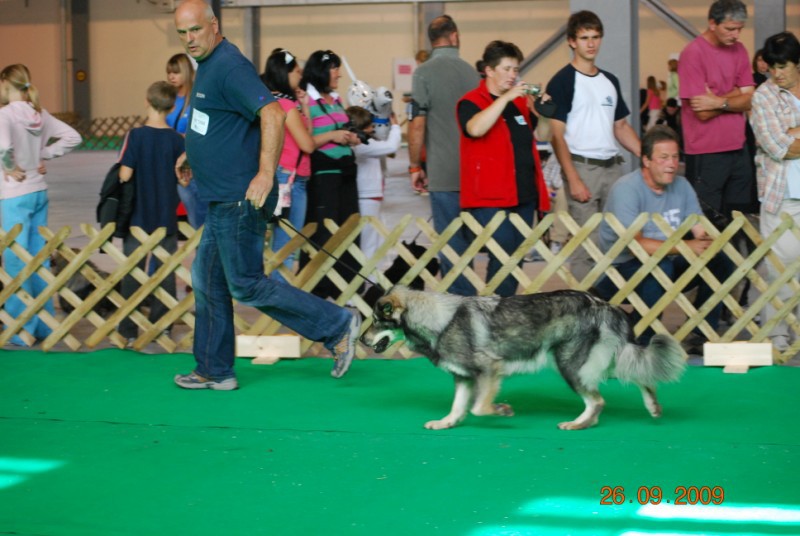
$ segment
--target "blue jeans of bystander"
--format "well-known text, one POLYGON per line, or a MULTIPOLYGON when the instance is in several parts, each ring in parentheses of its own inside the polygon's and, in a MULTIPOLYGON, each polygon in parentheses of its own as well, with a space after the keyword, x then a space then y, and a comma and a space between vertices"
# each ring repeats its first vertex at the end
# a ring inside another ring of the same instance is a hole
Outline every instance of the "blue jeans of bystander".
MULTIPOLYGON (((48 227, 48 199, 46 189, 16 197, 1 200, 0 213, 2 217, 2 228, 7 233, 18 223, 22 225, 22 230, 16 239, 16 243, 33 255, 39 253, 45 245, 45 240, 38 231, 39 226, 48 227)), ((27 264, 17 257, 9 248, 3 252, 3 266, 8 276, 15 277, 27 264)), ((46 338, 52 331, 37 315, 25 323, 24 329, 38 339, 46 338)), ((34 299, 43 292, 47 285, 43 279, 34 273, 20 287, 34 299)), ((8 299, 4 306, 9 315, 16 318, 22 314, 27 306, 13 294, 8 299)), ((55 314, 52 300, 48 300, 43 309, 53 315, 55 314)), ((42 264, 45 269, 49 269, 50 263, 49 259, 42 264)), ((18 344, 22 343, 20 338, 15 336, 12 340, 18 344)))
POLYGON ((207 204, 199 199, 198 194, 198 188, 195 181, 191 181, 186 187, 179 185, 177 186, 180 199, 183 203, 187 213, 187 219, 190 225, 195 229, 202 227, 205 221, 207 212, 207 204))
MULTIPOLYGON (((156 322, 168 312, 167 306, 156 296, 151 296, 148 320, 152 323, 156 322)), ((130 298, 141 285, 132 275, 126 275, 121 282, 121 293, 124 298, 130 298)), ((121 335, 127 339, 138 337, 138 326, 129 318, 125 318, 120 322, 119 331, 121 335)), ((130 232, 123 240, 123 252, 129 258, 141 244, 130 232)), ((178 239, 176 234, 166 235, 159 245, 172 254, 176 254, 178 247, 178 239)), ((162 288, 172 296, 177 298, 175 274, 171 272, 162 283, 162 288)), ((154 255, 150 255, 148 266, 148 275, 154 274, 162 264, 154 255)), ((144 269, 147 255, 138 262, 138 269, 144 269)))
MULTIPOLYGON (((291 191, 291 205, 288 210, 288 219, 290 224, 297 230, 301 230, 305 223, 307 208, 307 184, 310 177, 295 176, 291 191)), ((281 249, 290 239, 289 235, 276 223, 272 247, 273 252, 281 249)), ((281 166, 277 167, 276 175, 279 184, 287 184, 291 171, 281 166)), ((285 258, 284 266, 291 271, 293 269, 294 255, 285 258)), ((282 282, 286 282, 282 275, 276 270, 271 273, 271 277, 276 280, 282 282)))
MULTIPOLYGON (((647 275, 636 288, 636 292, 648 307, 652 307, 664 294, 664 287, 651 275, 647 275)), ((671 255, 661 261, 658 265, 673 282, 682 275, 690 266, 688 261, 680 255, 671 255)), ((726 255, 718 254, 707 264, 708 268, 722 284, 734 271, 734 265, 726 255)), ((706 282, 698 275, 684 290, 698 288, 694 303, 695 308, 699 308, 709 299, 713 292, 706 282)), ((611 299, 618 290, 607 274, 596 283, 593 290, 602 298, 606 300, 611 299)), ((632 259, 615 266, 624 279, 629 280, 637 270, 641 269, 642 263, 637 259, 632 259)), ((719 303, 708 313, 705 319, 714 330, 718 329, 723 304, 719 303)), ((647 344, 655 333, 652 328, 647 327, 638 339, 641 344, 647 344)), ((640 320, 641 316, 634 310, 632 320, 634 325, 640 320)))
MULTIPOLYGON (((460 216, 460 192, 430 192, 430 197, 434 228, 436 232, 441 234, 453 221, 460 216)), ((463 275, 459 275, 447 291, 451 293, 464 296, 472 296, 476 295, 476 289, 463 275)), ((449 244, 457 254, 463 255, 469 244, 468 233, 463 227, 451 237, 449 244)), ((439 256, 441 267, 441 271, 443 278, 452 269, 453 263, 440 252, 439 256)))
MULTIPOLYGON (((535 208, 533 203, 527 203, 519 206, 504 208, 479 208, 469 209, 469 211, 481 225, 486 226, 498 212, 504 211, 509 215, 516 212, 528 225, 533 226, 535 208)), ((494 233, 493 238, 503 249, 510 256, 521 245, 525 238, 507 218, 494 233)), ((509 274, 495 290, 496 294, 501 297, 507 297, 515 294, 519 283, 513 276, 509 274)), ((503 265, 490 250, 487 271, 486 280, 488 283, 503 266, 503 265)))

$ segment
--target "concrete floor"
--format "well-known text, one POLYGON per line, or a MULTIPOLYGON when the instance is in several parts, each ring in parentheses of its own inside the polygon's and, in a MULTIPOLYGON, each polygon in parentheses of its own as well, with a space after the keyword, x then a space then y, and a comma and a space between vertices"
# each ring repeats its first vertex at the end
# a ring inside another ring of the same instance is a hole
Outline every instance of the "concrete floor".
MULTIPOLYGON (((116 151, 77 151, 69 154, 61 158, 47 162, 47 178, 49 189, 49 226, 53 231, 67 225, 73 229, 69 244, 77 247, 88 241, 80 230, 80 223, 95 224, 95 210, 99 197, 100 187, 107 171, 116 160, 116 151)), ((387 159, 388 178, 386 184, 386 193, 383 210, 385 224, 391 228, 405 215, 409 213, 426 218, 430 218, 430 204, 428 198, 414 194, 410 187, 407 174, 408 158, 406 149, 402 149, 395 158, 387 159)), ((410 232, 403 238, 412 238, 415 233, 410 232)))

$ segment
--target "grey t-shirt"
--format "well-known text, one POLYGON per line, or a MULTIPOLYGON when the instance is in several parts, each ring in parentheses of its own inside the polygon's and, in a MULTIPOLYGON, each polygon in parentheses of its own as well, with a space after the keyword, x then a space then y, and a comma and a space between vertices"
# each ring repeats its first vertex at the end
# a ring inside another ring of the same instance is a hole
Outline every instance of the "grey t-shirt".
POLYGON ((433 49, 430 59, 419 66, 414 72, 412 86, 412 97, 419 109, 419 114, 426 117, 425 145, 427 157, 427 173, 430 191, 460 191, 460 154, 459 150, 460 134, 456 116, 456 105, 463 95, 477 86, 480 79, 476 69, 458 57, 458 49, 454 47, 438 47, 433 49))
MULTIPOLYGON (((672 184, 668 185, 662 194, 658 194, 646 185, 643 179, 641 170, 635 170, 619 179, 611 188, 604 210, 614 214, 626 228, 642 213, 659 213, 675 229, 691 214, 703 215, 697 196, 691 185, 684 177, 676 176, 672 184)), ((600 246, 603 251, 608 251, 618 239, 617 235, 604 220, 600 227, 600 246)), ((667 238, 652 220, 642 228, 643 237, 659 240, 666 240, 667 238)), ((613 264, 619 264, 634 258, 626 248, 615 260, 613 264)))

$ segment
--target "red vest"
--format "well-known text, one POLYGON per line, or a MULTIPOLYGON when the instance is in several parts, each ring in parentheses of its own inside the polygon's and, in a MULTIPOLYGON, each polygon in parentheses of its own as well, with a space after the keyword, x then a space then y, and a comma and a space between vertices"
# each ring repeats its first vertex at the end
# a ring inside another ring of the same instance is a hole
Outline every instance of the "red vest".
MULTIPOLYGON (((500 117, 491 129, 480 138, 469 138, 461 131, 460 146, 460 200, 461 208, 509 208, 519 204, 516 180, 514 154, 509 128, 500 117)), ((534 175, 538 197, 538 209, 544 211, 550 210, 550 201, 544 181, 538 151, 534 137, 532 149, 535 167, 534 175)), ((488 91, 484 79, 477 88, 464 95, 461 100, 471 101, 483 111, 495 101, 488 91)), ((525 96, 514 101, 524 118, 528 118, 530 114, 525 96)))

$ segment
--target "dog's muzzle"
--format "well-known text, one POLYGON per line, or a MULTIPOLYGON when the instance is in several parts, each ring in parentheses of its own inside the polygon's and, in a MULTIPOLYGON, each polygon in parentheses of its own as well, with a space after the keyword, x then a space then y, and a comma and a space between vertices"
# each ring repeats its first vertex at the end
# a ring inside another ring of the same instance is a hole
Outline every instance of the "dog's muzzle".
POLYGON ((360 339, 361 343, 371 348, 377 353, 381 353, 385 352, 387 348, 395 342, 402 339, 402 337, 398 337, 395 329, 387 329, 377 328, 373 325, 367 330, 363 334, 360 339))

